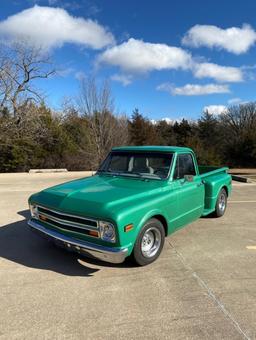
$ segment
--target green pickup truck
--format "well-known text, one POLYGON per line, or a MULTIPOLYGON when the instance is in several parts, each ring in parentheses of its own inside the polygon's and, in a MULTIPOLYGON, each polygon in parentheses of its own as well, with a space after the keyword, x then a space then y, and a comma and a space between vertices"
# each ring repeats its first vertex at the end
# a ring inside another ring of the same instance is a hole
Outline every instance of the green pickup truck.
POLYGON ((122 263, 126 257, 131 256, 138 265, 146 265, 153 262, 161 253, 166 236, 200 217, 211 214, 220 217, 226 212, 227 198, 231 192, 231 178, 226 167, 219 167, 198 166, 194 152, 190 148, 166 146, 130 146, 113 148, 95 175, 61 184, 32 195, 29 199, 31 218, 28 223, 31 228, 61 246, 84 255, 112 263, 122 263))

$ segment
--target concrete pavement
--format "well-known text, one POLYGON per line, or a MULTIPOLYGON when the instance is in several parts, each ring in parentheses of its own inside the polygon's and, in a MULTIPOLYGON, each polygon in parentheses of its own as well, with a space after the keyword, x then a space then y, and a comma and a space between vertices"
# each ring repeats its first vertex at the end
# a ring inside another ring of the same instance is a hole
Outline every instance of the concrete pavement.
POLYGON ((85 176, 85 173, 74 172, 50 174, 0 174, 0 339, 174 339, 256 339, 256 184, 234 184, 234 189, 225 216, 219 219, 203 218, 168 237, 162 255, 154 264, 141 268, 134 267, 128 261, 121 265, 106 264, 87 259, 54 247, 28 230, 25 219, 28 215, 27 199, 31 193, 54 184, 85 176))

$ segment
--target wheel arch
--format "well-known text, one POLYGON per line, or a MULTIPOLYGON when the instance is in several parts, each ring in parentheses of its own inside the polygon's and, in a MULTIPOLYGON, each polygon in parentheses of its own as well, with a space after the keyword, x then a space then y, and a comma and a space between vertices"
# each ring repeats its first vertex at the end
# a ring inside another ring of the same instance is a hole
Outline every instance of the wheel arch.
POLYGON ((159 214, 153 216, 150 218, 154 218, 160 221, 162 224, 164 228, 165 232, 165 236, 169 235, 168 234, 168 224, 166 219, 163 215, 159 214))
POLYGON ((226 185, 221 185, 223 186, 220 186, 219 190, 215 199, 215 206, 216 206, 218 199, 219 196, 222 189, 224 189, 227 195, 227 198, 229 194, 228 193, 228 189, 226 185))
POLYGON ((168 234, 168 221, 166 217, 162 212, 158 210, 154 210, 144 216, 144 217, 139 224, 138 229, 137 235, 141 229, 145 224, 147 221, 153 218, 154 218, 160 221, 163 225, 165 232, 165 236, 169 235, 168 234))
POLYGON ((223 185, 220 190, 219 193, 223 188, 226 192, 228 198, 229 194, 228 189, 226 185, 223 185))

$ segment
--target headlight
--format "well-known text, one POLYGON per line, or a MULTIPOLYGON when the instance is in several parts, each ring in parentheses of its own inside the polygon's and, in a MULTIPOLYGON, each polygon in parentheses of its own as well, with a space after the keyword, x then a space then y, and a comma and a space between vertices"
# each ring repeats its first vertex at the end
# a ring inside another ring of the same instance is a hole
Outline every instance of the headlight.
POLYGON ((38 218, 38 213, 37 206, 33 204, 31 204, 29 205, 30 209, 31 217, 34 218, 38 218))
POLYGON ((102 240, 114 243, 116 239, 115 231, 115 229, 114 225, 109 222, 103 221, 99 221, 100 231, 100 233, 102 240))

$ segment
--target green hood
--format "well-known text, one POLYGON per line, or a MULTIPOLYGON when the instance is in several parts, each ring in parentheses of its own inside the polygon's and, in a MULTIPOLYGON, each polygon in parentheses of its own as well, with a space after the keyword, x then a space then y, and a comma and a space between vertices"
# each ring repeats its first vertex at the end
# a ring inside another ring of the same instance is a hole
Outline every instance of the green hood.
POLYGON ((112 217, 122 208, 134 206, 140 203, 144 198, 148 198, 148 195, 154 195, 158 193, 164 185, 165 181, 151 180, 146 180, 138 178, 116 177, 101 175, 96 175, 91 177, 77 180, 58 185, 44 190, 32 196, 30 201, 36 203, 46 206, 53 209, 61 210, 67 212, 96 218, 103 217, 112 217))

